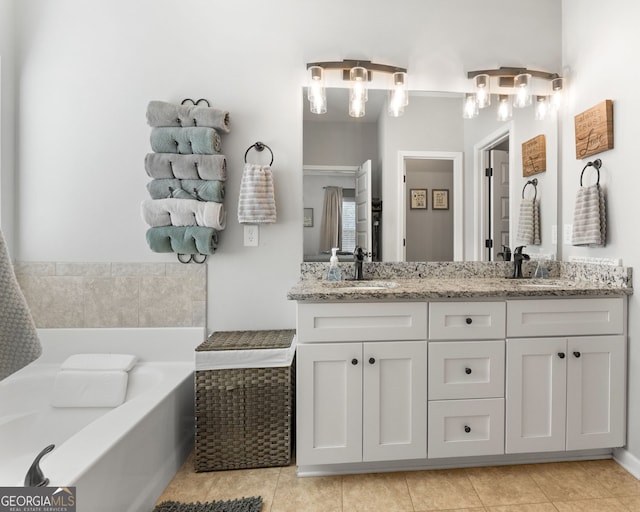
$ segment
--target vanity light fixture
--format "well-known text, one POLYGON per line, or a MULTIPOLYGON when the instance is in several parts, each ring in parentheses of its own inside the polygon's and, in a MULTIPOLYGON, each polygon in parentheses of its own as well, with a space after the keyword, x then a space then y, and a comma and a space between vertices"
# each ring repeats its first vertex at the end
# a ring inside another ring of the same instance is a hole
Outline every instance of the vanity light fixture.
POLYGON ((514 84, 515 94, 513 104, 514 107, 519 108, 523 108, 531 105, 532 101, 531 86, 531 75, 527 73, 518 74, 514 79, 514 84))
POLYGON ((491 102, 490 87, 490 78, 488 74, 480 74, 475 76, 474 80, 475 92, 478 108, 482 109, 490 106, 491 102))
POLYGON ((472 119, 478 116, 479 112, 479 106, 480 104, 478 100, 477 93, 465 93, 463 105, 463 118, 468 119, 472 119))
POLYGON ((503 94, 498 96, 497 121, 506 121, 512 118, 512 107, 509 95, 503 94))
POLYGON ((388 107, 389 115, 396 117, 401 115, 408 104, 407 72, 405 68, 373 63, 371 61, 343 60, 344 61, 307 63, 307 68, 311 74, 311 82, 308 88, 308 96, 311 112, 321 114, 326 112, 326 94, 323 81, 325 72, 329 70, 339 70, 342 74, 342 80, 349 81, 350 86, 349 105, 349 114, 353 117, 361 117, 365 115, 365 104, 368 98, 367 92, 368 84, 372 79, 373 72, 380 72, 392 75, 392 84, 389 88, 390 93, 388 107), (311 92, 315 85, 321 93, 311 92))
POLYGON ((549 110, 549 102, 547 96, 543 96, 537 95, 535 98, 535 120, 544 120, 546 117, 549 110))

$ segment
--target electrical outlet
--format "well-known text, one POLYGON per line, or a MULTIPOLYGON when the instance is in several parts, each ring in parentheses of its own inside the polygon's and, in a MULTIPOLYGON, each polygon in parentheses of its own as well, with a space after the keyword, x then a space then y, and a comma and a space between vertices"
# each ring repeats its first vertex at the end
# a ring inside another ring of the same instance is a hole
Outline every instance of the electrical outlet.
POLYGON ((259 232, 258 225, 244 225, 244 246, 259 246, 259 232))
POLYGON ((572 243, 572 237, 573 225, 571 224, 564 224, 563 240, 564 244, 569 245, 572 243))

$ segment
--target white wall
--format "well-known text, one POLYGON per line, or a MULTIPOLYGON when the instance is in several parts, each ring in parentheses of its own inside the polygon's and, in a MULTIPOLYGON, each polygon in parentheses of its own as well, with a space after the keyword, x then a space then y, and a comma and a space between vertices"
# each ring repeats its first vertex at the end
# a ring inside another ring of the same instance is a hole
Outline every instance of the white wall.
POLYGON ((7 242, 10 254, 14 256, 14 217, 13 213, 15 205, 13 198, 15 190, 14 180, 15 176, 15 114, 14 59, 13 0, 0 0, 0 227, 7 242))
MULTIPOLYGON (((638 196, 640 189, 640 173, 638 169, 638 118, 640 114, 640 98, 638 86, 640 82, 640 71, 633 58, 640 49, 640 33, 636 24, 640 16, 640 4, 633 0, 612 0, 605 5, 595 0, 563 0, 563 73, 568 79, 569 96, 562 123, 562 168, 561 199, 563 223, 572 223, 576 189, 579 185, 580 174, 586 162, 598 158, 602 159, 601 184, 606 188, 608 242, 604 248, 587 248, 563 246, 563 260, 575 256, 622 258, 625 266, 640 268, 637 229, 640 207, 638 196), (581 161, 575 159, 574 116, 606 99, 614 101, 614 148, 581 161)), ((640 326, 640 305, 636 296, 631 296, 629 303, 629 397, 628 447, 640 468, 640 346, 637 339, 640 326)))
POLYGON ((560 4, 555 0, 400 0, 395 3, 333 0, 292 0, 213 2, 206 0, 15 0, 19 127, 17 149, 19 172, 16 254, 23 261, 174 261, 170 256, 151 253, 143 239, 146 227, 140 219, 139 203, 146 196, 143 155, 150 150, 144 114, 149 99, 180 101, 183 97, 209 98, 213 104, 231 111, 233 132, 222 139, 229 166, 228 199, 229 221, 218 252, 208 263, 209 330, 293 327, 295 306, 286 300, 286 291, 297 279, 302 253, 302 122, 300 92, 306 78, 305 62, 360 58, 409 68, 410 89, 461 90, 467 87, 466 70, 509 65, 557 71, 560 64, 560 4), (258 140, 267 143, 275 153, 274 168, 279 222, 261 229, 259 248, 243 248, 242 228, 234 221, 243 155, 248 146, 258 140), (500 30, 486 30, 500 18, 500 30))

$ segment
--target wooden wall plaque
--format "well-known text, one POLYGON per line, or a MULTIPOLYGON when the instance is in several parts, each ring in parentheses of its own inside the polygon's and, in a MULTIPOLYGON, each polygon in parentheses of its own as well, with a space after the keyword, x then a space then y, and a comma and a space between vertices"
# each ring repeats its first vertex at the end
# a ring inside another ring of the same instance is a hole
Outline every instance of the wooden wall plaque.
POLYGON ((526 177, 546 171, 546 140, 545 135, 539 135, 531 139, 522 143, 522 167, 523 177, 526 177))
POLYGON ((612 100, 606 100, 575 116, 575 131, 576 159, 583 159, 587 157, 613 148, 614 146, 613 131, 613 104, 612 100))

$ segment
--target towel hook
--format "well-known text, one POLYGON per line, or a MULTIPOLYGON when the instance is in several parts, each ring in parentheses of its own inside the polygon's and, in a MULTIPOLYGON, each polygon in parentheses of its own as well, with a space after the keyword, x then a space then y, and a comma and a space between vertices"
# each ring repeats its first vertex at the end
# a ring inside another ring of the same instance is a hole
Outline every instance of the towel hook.
POLYGON ((244 158, 245 163, 247 163, 247 155, 252 148, 259 152, 262 152, 265 148, 268 149, 271 155, 271 161, 269 165, 273 165, 274 157, 273 152, 270 147, 265 144, 262 142, 258 141, 252 145, 247 149, 245 153, 244 158))
POLYGON ((534 188, 534 195, 533 200, 535 201, 537 197, 537 186, 538 182, 537 178, 533 178, 535 179, 529 180, 527 181, 524 186, 522 192, 522 197, 524 200, 524 195, 526 187, 531 184, 534 188))
POLYGON ((593 166, 597 171, 597 181, 596 185, 600 186, 599 185, 600 174, 600 170, 602 163, 600 159, 597 159, 592 162, 588 162, 583 169, 581 173, 580 182, 580 186, 583 186, 583 176, 584 172, 587 168, 588 167, 593 166))

